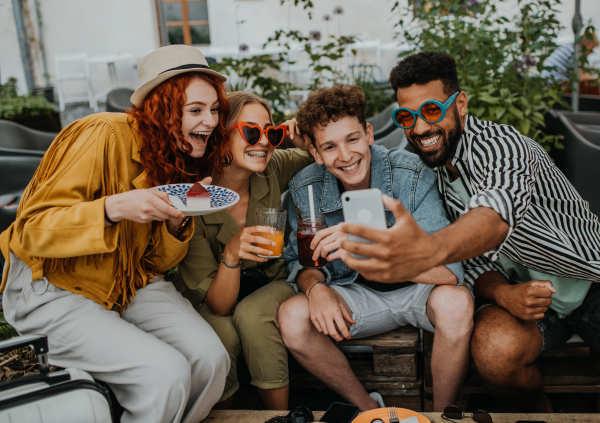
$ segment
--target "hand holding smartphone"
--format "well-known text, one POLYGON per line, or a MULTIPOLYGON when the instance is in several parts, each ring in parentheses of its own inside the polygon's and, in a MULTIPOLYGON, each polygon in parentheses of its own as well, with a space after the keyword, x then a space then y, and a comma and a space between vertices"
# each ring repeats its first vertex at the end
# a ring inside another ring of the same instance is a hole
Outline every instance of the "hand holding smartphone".
MULTIPOLYGON (((382 230, 387 228, 385 215, 382 198, 382 192, 376 188, 361 190, 347 191, 342 194, 342 204, 344 216, 344 220, 349 223, 354 223, 370 227, 375 229, 382 230)), ((367 243, 372 243, 368 240, 348 233, 348 239, 352 241, 367 243)), ((351 254, 352 257, 365 259, 369 257, 351 254)))

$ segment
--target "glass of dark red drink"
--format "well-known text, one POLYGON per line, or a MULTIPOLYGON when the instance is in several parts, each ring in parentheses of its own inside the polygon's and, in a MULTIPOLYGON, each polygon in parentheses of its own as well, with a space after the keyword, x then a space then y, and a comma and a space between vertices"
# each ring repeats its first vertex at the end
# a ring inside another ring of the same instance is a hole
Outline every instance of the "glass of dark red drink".
POLYGON ((301 213, 301 219, 298 223, 297 234, 297 239, 299 262, 304 268, 320 268, 325 266, 328 262, 326 258, 319 256, 317 260, 313 260, 314 251, 310 246, 315 235, 318 231, 327 227, 324 214, 320 212, 315 212, 314 219, 311 217, 310 213, 301 213))

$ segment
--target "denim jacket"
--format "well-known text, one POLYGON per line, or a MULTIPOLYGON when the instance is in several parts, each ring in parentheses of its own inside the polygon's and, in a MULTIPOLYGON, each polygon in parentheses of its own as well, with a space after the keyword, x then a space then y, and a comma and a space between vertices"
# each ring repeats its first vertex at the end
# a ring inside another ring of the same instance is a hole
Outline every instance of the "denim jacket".
MULTIPOLYGON (((385 194, 399 200, 425 232, 430 233, 440 230, 449 224, 437 190, 435 173, 430 169, 415 155, 403 149, 397 148, 390 150, 380 146, 371 146, 371 188, 378 188, 385 194)), ((289 276, 286 282, 299 291, 295 282, 298 272, 304 268, 299 264, 296 232, 298 224, 296 208, 297 204, 303 213, 309 211, 308 194, 308 186, 312 184, 315 210, 323 212, 327 225, 331 227, 343 221, 343 212, 337 178, 328 171, 325 166, 313 163, 296 174, 289 183, 290 199, 288 206, 288 217, 292 231, 285 254, 289 276)), ((326 285, 343 285, 355 282, 358 272, 350 268, 339 258, 330 262, 321 269, 326 275, 326 285)), ((460 284, 464 280, 461 262, 445 266, 455 274, 460 284)), ((392 212, 386 209, 385 212, 388 228, 396 222, 392 212)))

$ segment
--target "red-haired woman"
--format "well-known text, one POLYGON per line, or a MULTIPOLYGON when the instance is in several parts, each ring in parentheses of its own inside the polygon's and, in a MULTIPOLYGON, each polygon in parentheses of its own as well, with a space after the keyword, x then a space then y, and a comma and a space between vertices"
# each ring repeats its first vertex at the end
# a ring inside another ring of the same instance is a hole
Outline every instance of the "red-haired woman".
POLYGON ((48 335, 50 363, 62 367, 73 367, 85 370, 111 387, 124 411, 121 422, 197 422, 203 419, 220 397, 230 365, 227 352, 210 326, 161 274, 185 257, 194 223, 172 206, 166 193, 146 188, 171 183, 194 182, 219 170, 211 164, 222 162, 219 146, 228 137, 224 123, 230 110, 224 94, 224 77, 210 69, 201 53, 193 47, 175 45, 158 49, 142 59, 138 66, 142 86, 132 95, 132 109, 128 114, 100 113, 74 122, 60 133, 47 152, 21 200, 16 222, 0 236, 0 246, 6 261, 1 288, 6 319, 22 334, 42 333, 48 335))

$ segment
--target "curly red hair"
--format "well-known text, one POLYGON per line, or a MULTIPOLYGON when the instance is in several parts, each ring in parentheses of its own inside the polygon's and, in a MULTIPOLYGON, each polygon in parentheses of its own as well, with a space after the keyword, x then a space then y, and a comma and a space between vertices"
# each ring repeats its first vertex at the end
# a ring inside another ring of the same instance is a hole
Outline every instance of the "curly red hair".
POLYGON ((190 183, 206 177, 221 174, 224 165, 229 161, 227 155, 222 147, 229 136, 225 124, 229 114, 229 105, 226 98, 224 85, 211 75, 194 72, 179 74, 165 81, 152 90, 145 99, 141 107, 132 106, 128 114, 137 121, 137 129, 143 140, 140 150, 142 164, 147 173, 147 181, 150 186, 178 183, 190 183), (190 143, 186 141, 181 130, 183 111, 186 100, 185 91, 191 81, 196 78, 205 80, 216 89, 219 102, 219 122, 209 138, 204 156, 200 158, 193 158, 188 155, 192 150, 190 143), (179 150, 176 143, 178 137, 181 142, 183 151, 179 150))

